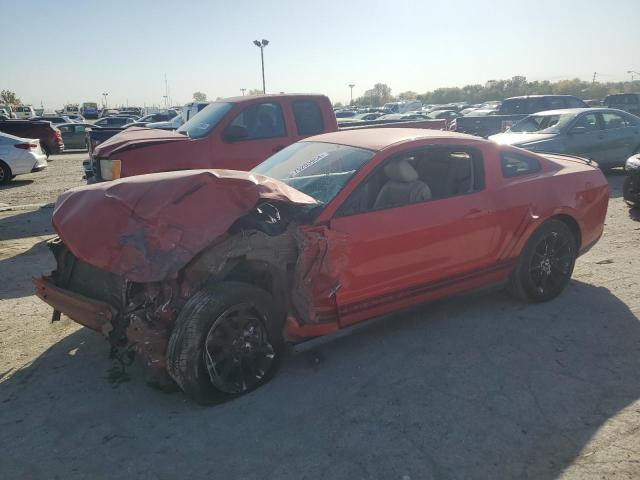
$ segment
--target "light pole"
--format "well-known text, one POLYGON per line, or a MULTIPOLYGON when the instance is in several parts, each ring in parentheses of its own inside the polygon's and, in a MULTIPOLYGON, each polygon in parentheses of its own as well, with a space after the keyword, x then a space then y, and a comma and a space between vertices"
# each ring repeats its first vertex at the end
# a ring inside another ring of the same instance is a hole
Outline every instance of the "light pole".
POLYGON ((263 94, 266 94, 265 80, 264 67, 264 49, 269 43, 269 41, 265 39, 260 40, 262 41, 256 40, 254 40, 253 44, 260 48, 261 52, 262 75, 263 87, 263 94))
POLYGON ((353 105, 353 89, 355 86, 355 84, 349 84, 350 92, 350 105, 353 105))
POLYGON ((242 96, 246 96, 245 95, 246 88, 241 88, 242 96))
POLYGON ((640 73, 636 71, 630 70, 626 72, 631 75, 631 82, 634 82, 634 75, 636 75, 640 76, 640 73))
POLYGON ((107 108, 108 104, 107 103, 107 99, 108 93, 104 92, 103 94, 102 92, 103 99, 103 103, 105 108, 107 108))
POLYGON ((168 96, 166 95, 163 96, 164 99, 165 109, 169 108, 168 107, 168 103, 167 105, 168 100, 168 96))

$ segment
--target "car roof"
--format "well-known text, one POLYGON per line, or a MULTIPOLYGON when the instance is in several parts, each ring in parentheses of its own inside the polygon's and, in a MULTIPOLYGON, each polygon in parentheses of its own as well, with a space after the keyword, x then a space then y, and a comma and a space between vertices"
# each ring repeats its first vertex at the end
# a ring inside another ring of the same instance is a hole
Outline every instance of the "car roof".
MULTIPOLYGON (((291 94, 277 94, 255 95, 249 95, 232 97, 215 100, 215 102, 228 102, 237 103, 250 101, 254 101, 262 98, 266 99, 278 97, 280 98, 284 97, 289 98, 325 98, 327 96, 320 94, 289 93, 291 94)), ((207 103, 214 103, 212 102, 204 102, 207 103)))
POLYGON ((542 94, 540 95, 526 95, 522 96, 510 97, 504 100, 503 101, 503 102, 507 100, 521 99, 534 98, 557 97, 567 97, 578 98, 574 96, 566 94, 542 94))
POLYGON ((307 138, 301 141, 307 141, 331 143, 345 145, 377 151, 383 150, 393 145, 417 140, 432 139, 459 139, 468 142, 485 143, 487 141, 479 137, 460 133, 441 130, 410 128, 356 128, 323 134, 307 138))
POLYGON ((595 113, 602 112, 613 112, 615 113, 622 112, 621 110, 603 107, 591 107, 589 108, 576 108, 560 109, 544 111, 537 112, 529 115, 531 116, 544 114, 545 115, 577 114, 584 112, 591 112, 595 113))

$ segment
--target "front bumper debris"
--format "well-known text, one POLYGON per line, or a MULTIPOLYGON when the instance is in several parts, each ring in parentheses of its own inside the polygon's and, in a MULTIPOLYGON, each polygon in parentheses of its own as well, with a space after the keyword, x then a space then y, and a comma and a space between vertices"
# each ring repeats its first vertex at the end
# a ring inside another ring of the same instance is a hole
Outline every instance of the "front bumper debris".
POLYGON ((63 313, 76 322, 93 330, 98 331, 106 335, 112 330, 112 321, 117 315, 117 311, 110 305, 104 302, 88 298, 74 292, 57 287, 49 278, 41 276, 33 279, 33 282, 36 287, 36 295, 45 302, 54 308, 55 311, 63 313))

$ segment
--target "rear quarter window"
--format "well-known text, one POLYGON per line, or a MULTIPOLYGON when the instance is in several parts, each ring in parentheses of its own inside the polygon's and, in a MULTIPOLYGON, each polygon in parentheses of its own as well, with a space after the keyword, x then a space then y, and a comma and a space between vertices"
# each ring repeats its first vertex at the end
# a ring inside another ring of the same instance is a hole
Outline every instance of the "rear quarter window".
POLYGON ((305 136, 315 135, 324 132, 324 125, 321 110, 317 103, 311 100, 293 101, 293 110, 295 118, 297 131, 298 135, 305 136))
POLYGON ((510 178, 529 174, 539 172, 541 168, 539 161, 535 158, 527 155, 510 152, 502 152, 501 157, 501 165, 502 173, 505 178, 510 178))

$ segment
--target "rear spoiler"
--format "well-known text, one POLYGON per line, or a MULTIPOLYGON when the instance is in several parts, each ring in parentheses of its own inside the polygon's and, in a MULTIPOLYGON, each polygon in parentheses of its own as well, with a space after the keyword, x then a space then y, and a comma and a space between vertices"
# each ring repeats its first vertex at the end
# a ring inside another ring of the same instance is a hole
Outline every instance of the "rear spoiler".
POLYGON ((597 168, 598 164, 593 160, 589 158, 579 157, 574 155, 564 154, 552 152, 534 152, 544 157, 552 160, 554 156, 555 157, 561 157, 565 160, 572 161, 576 163, 580 163, 589 165, 593 166, 597 168))

